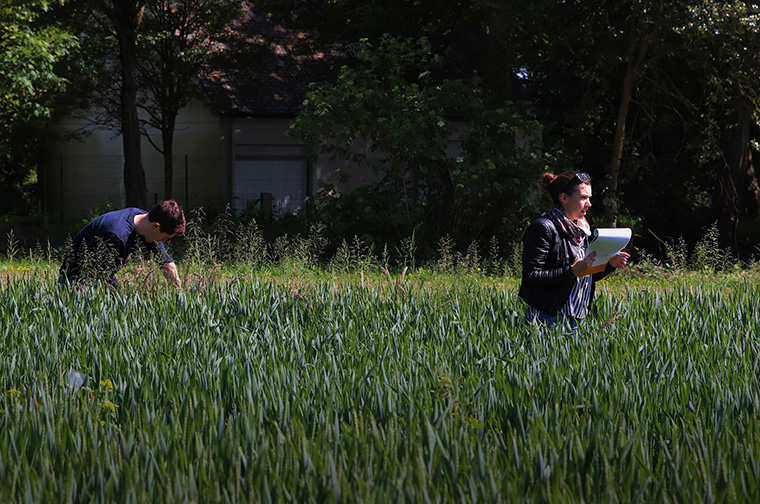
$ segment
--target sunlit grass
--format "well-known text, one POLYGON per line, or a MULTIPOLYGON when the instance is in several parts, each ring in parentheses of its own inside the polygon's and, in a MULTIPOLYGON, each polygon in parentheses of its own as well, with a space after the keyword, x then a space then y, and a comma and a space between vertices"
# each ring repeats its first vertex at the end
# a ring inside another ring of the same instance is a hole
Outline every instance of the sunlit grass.
POLYGON ((36 264, 34 272, 9 270, 2 283, 0 358, 0 500, 197 501, 484 501, 756 501, 760 495, 760 430, 757 423, 760 368, 760 285, 752 274, 637 276, 629 272, 600 283, 596 314, 586 322, 577 339, 524 326, 516 279, 471 273, 444 275, 422 269, 411 271, 335 273, 297 268, 190 270, 183 291, 144 281, 148 266, 128 268, 119 291, 100 284, 75 290, 56 285, 57 265, 36 264))

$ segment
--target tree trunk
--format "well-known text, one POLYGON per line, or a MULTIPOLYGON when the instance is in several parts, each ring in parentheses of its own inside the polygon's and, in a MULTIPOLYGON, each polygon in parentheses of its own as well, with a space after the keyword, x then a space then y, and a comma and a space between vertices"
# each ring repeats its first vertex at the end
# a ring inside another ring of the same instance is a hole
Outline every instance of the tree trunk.
POLYGON ((124 178, 126 202, 126 206, 145 208, 147 202, 146 195, 147 191, 145 176, 141 160, 141 137, 137 112, 137 91, 135 82, 136 62, 136 46, 137 32, 144 8, 144 1, 114 0, 111 19, 118 39, 120 55, 122 84, 121 91, 122 132, 124 160, 124 178))
MULTIPOLYGON (((616 227, 619 210, 620 196, 620 175, 628 112, 633 96, 633 88, 635 80, 643 70, 650 43, 654 39, 657 29, 657 25, 641 37, 638 46, 638 53, 636 53, 636 44, 632 40, 626 63, 626 71, 624 76, 620 101, 612 145, 610 161, 607 171, 605 193, 605 213, 610 227, 616 227)), ((635 37, 638 32, 635 19, 632 19, 630 37, 635 37)), ((660 19, 663 13, 664 1, 660 0, 656 19, 660 19)))
POLYGON ((729 127, 722 133, 720 146, 723 156, 721 167, 718 203, 719 218, 718 223, 720 234, 720 245, 736 253, 738 249, 737 229, 741 213, 745 210, 749 203, 757 204, 759 194, 758 185, 752 164, 750 136, 750 130, 752 118, 752 103, 747 99, 742 97, 732 101, 733 111, 729 119, 729 127))
POLYGON ((164 199, 173 199, 173 145, 174 123, 167 127, 162 132, 164 168, 164 199))
MULTIPOLYGON (((616 227, 619 210, 620 194, 620 174, 623 150, 626 133, 626 125, 628 113, 633 96, 633 88, 636 77, 642 72, 649 44, 655 33, 651 32, 641 39, 638 49, 638 54, 635 54, 634 44, 632 44, 628 54, 625 74, 623 80, 622 89, 612 146, 610 159, 605 182, 605 209, 606 219, 611 227, 616 227)), ((630 32, 635 34, 635 26, 630 32)))
POLYGON ((499 105, 511 99, 512 75, 512 44, 508 38, 510 0, 494 0, 488 20, 488 40, 486 66, 484 73, 485 80, 484 84, 490 98, 499 105))
POLYGON ((629 63, 624 77, 621 97, 613 140, 610 162, 607 171, 606 184, 605 209, 609 225, 613 228, 617 226, 617 218, 619 210, 619 184, 620 170, 624 141, 626 133, 626 124, 628 112, 632 98, 633 81, 635 76, 629 63))
MULTIPOLYGON (((744 207, 748 214, 760 215, 760 182, 757 177, 754 167, 754 159, 759 159, 757 150, 750 148, 750 162, 748 166, 747 176, 749 181, 747 189, 747 195, 748 199, 744 207), (756 157, 752 157, 754 151, 756 157)), ((753 120, 750 125, 750 139, 751 145, 757 145, 756 143, 760 138, 760 124, 753 120)))

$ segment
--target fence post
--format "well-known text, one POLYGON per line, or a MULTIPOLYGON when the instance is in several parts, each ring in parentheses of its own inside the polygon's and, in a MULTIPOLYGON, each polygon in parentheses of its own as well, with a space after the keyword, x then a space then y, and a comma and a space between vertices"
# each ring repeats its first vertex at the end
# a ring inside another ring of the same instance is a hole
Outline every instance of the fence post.
POLYGON ((189 188, 188 165, 188 156, 186 153, 185 158, 185 174, 184 172, 185 178, 185 210, 189 210, 189 188))
POLYGON ((273 197, 272 193, 268 193, 264 192, 266 193, 261 193, 261 203, 262 213, 266 221, 271 220, 272 216, 273 197))
POLYGON ((63 153, 59 153, 59 161, 60 183, 60 202, 59 209, 61 218, 61 222, 63 222, 64 206, 65 199, 64 190, 64 168, 63 153))

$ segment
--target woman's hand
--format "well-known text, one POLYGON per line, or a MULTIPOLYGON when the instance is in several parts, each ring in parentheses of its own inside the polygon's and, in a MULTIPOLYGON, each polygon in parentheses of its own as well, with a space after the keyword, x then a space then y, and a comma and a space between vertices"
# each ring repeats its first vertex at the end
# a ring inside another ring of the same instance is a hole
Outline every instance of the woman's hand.
POLYGON ((613 257, 612 256, 608 262, 611 266, 615 268, 619 268, 627 265, 630 257, 629 253, 620 252, 613 257))
POLYGON ((597 254, 595 251, 590 254, 584 259, 580 259, 573 263, 572 267, 573 275, 578 276, 586 270, 592 266, 595 260, 597 254))

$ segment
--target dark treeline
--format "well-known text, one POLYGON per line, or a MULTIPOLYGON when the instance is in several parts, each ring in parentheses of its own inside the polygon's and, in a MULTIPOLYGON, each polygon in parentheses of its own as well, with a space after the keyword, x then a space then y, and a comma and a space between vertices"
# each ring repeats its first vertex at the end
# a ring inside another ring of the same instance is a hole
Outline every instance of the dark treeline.
MULTIPOLYGON (((45 120, 63 104, 95 105, 111 111, 110 121, 125 133, 125 182, 128 204, 140 204, 139 151, 130 153, 135 128, 124 108, 133 106, 125 81, 146 92, 150 67, 164 68, 171 45, 160 37, 184 17, 164 15, 183 11, 196 21, 208 20, 185 35, 185 43, 198 40, 199 26, 215 26, 204 35, 228 47, 223 57, 194 48, 176 54, 194 54, 193 60, 174 60, 175 74, 185 80, 213 69, 232 69, 257 57, 244 42, 262 19, 306 32, 297 51, 318 51, 338 47, 345 57, 335 63, 331 80, 313 86, 290 132, 317 153, 352 158, 351 141, 362 137, 385 157, 373 161, 382 175, 379 183, 337 197, 334 188, 326 187, 310 199, 308 216, 265 225, 273 233, 303 231, 321 223, 323 235, 335 245, 354 236, 378 248, 414 237, 421 255, 431 255, 446 236, 463 249, 476 242, 484 249, 495 240, 507 250, 520 239, 522 228, 547 205, 535 193, 541 171, 586 171, 593 177, 592 225, 630 226, 636 232, 635 245, 657 253, 663 243, 698 243, 716 224, 722 247, 744 257, 758 254, 760 192, 752 161, 758 155, 760 88, 760 13, 757 5, 736 1, 665 2, 661 0, 618 1, 408 0, 330 1, 265 0, 249 3, 209 0, 147 2, 136 0, 72 0, 59 6, 40 1, 0 6, 1 85, 7 98, 0 106, 0 203, 5 214, 36 209, 34 142, 43 141, 45 120), (103 57, 110 56, 122 79, 101 78, 103 57), (463 142, 460 154, 453 158, 444 151, 453 133, 463 142), (20 47, 8 33, 11 20, 28 41, 20 47), (44 38, 61 41, 55 54, 44 54, 44 38)), ((147 92, 154 98, 165 151, 171 152, 172 116, 198 88, 180 88, 161 97, 171 82, 147 92)))

